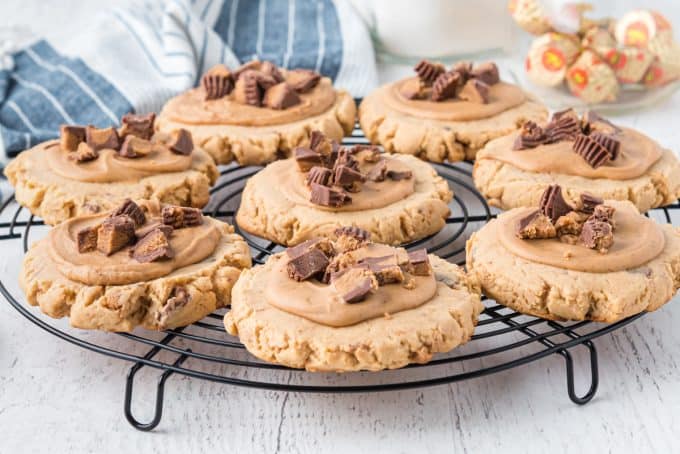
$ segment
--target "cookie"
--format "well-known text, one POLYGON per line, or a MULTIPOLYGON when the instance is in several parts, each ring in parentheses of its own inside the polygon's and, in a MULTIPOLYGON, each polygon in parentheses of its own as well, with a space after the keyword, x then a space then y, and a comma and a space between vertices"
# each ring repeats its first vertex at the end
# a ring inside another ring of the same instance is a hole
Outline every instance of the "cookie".
POLYGON ((125 115, 122 128, 97 129, 90 126, 62 126, 60 139, 45 142, 23 152, 5 167, 5 174, 14 188, 17 202, 52 226, 70 218, 110 210, 127 198, 138 200, 155 199, 165 203, 202 208, 209 200, 209 189, 219 175, 217 168, 209 154, 199 148, 194 148, 189 132, 182 130, 173 135, 153 134, 154 114, 144 115, 125 115))
POLYGON ((249 179, 244 189, 236 219, 240 229, 283 245, 294 245, 314 237, 330 235, 338 226, 353 225, 371 232, 375 241, 387 244, 402 244, 428 236, 442 229, 450 212, 448 205, 453 196, 446 181, 428 164, 408 155, 382 155, 372 149, 348 148, 342 147, 334 158, 331 154, 326 158, 311 149, 301 148, 296 151, 296 157, 272 163, 249 179))
POLYGON ((547 119, 547 110, 518 87, 501 81, 495 64, 487 63, 472 67, 471 63, 461 62, 447 71, 442 65, 430 62, 421 62, 415 69, 419 75, 382 86, 364 98, 359 108, 359 122, 366 136, 372 143, 382 145, 386 151, 413 155, 432 162, 455 161, 474 158, 476 154, 488 141, 514 131, 528 120, 541 121, 547 119), (439 65, 441 71, 431 83, 428 74, 422 70, 424 66, 431 68, 439 65))
POLYGON ((160 114, 156 125, 159 130, 169 132, 182 128, 190 130, 197 145, 208 151, 219 165, 236 161, 242 165, 261 165, 289 155, 295 147, 308 144, 310 130, 319 130, 338 141, 352 132, 355 122, 356 108, 353 98, 345 91, 335 89, 330 79, 308 70, 287 70, 279 68, 268 62, 252 61, 233 72, 222 66, 211 69, 203 78, 201 86, 183 93, 167 102, 160 114))
POLYGON ((435 353, 449 351, 470 339, 482 308, 478 289, 462 269, 422 250, 407 254, 404 249, 369 243, 351 243, 350 249, 337 242, 312 241, 271 256, 266 263, 244 272, 234 287, 231 309, 225 316, 225 327, 230 334, 237 335, 248 351, 262 360, 311 371, 346 371, 394 369, 413 363, 427 363, 435 353), (314 272, 310 278, 295 280, 314 272), (331 274, 327 281, 323 278, 325 274, 331 274), (325 248, 330 243, 332 252, 325 248))
POLYGON ((553 221, 545 213, 556 203, 547 201, 544 207, 516 208, 504 213, 473 234, 466 246, 468 272, 473 279, 478 279, 484 293, 498 302, 520 312, 552 320, 589 320, 612 323, 643 311, 653 311, 670 301, 680 285, 680 230, 670 225, 660 225, 640 214, 631 202, 598 199, 595 203, 601 206, 589 214, 583 205, 553 221))
POLYGON ((513 150, 522 133, 517 132, 491 142, 479 153, 473 169, 473 177, 476 186, 491 205, 504 209, 526 206, 534 206, 538 201, 542 192, 551 184, 559 184, 564 190, 566 199, 574 201, 581 192, 587 191, 605 199, 629 200, 642 212, 674 202, 680 197, 680 165, 674 154, 643 134, 630 128, 618 127, 614 131, 607 123, 598 122, 594 129, 602 126, 605 137, 610 129, 620 146, 619 157, 595 168, 574 150, 575 138, 546 143, 539 143, 536 147, 519 150, 513 150))
POLYGON ((139 326, 153 330, 162 330, 185 326, 230 303, 231 290, 242 269, 250 267, 251 260, 247 244, 228 224, 209 218, 202 217, 198 209, 159 204, 144 200, 136 204, 129 200, 112 212, 72 218, 53 228, 46 237, 33 244, 25 256, 19 280, 29 304, 39 307, 46 315, 56 318, 69 317, 71 325, 78 328, 128 332, 139 326))

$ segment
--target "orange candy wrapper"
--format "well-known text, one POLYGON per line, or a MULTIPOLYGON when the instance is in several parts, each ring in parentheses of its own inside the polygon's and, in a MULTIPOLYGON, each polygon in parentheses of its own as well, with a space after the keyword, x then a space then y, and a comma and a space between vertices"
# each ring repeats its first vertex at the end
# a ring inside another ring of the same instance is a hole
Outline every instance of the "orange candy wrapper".
POLYGON ((576 59, 580 51, 579 43, 576 39, 569 35, 552 32, 545 34, 534 40, 530 48, 526 61, 526 70, 529 77, 534 84, 545 86, 556 86, 563 83, 568 68, 576 59))
POLYGON ((593 51, 588 49, 583 52, 572 66, 568 69, 566 77, 568 87, 573 94, 589 103, 597 103, 610 101, 614 101, 618 95, 619 87, 615 73, 603 59, 593 51))

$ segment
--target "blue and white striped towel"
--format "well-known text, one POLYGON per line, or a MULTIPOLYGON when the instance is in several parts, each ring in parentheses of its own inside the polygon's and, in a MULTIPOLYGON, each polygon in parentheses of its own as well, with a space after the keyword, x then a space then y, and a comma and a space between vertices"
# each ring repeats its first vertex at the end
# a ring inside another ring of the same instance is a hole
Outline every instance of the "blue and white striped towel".
POLYGON ((72 41, 56 49, 47 41, 39 40, 17 52, 8 51, 9 42, 0 47, 0 163, 37 143, 57 136, 60 123, 93 124, 101 127, 116 124, 121 116, 130 111, 143 112, 158 111, 169 98, 197 84, 203 72, 219 62, 233 68, 255 57, 289 68, 311 68, 331 77, 338 86, 360 97, 377 84, 377 72, 369 34, 360 18, 345 0, 142 0, 132 9, 115 9, 102 13, 89 28, 74 36, 72 41))

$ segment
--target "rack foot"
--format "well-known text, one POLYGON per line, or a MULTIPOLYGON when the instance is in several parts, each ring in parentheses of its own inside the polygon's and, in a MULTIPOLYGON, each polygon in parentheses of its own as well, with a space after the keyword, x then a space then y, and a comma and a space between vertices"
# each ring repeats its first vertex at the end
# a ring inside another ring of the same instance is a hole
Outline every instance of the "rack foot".
POLYGON ((595 395, 597 391, 599 383, 598 363, 597 352, 592 341, 585 341, 582 345, 588 348, 590 359, 590 369, 591 375, 590 386, 586 393, 581 396, 577 395, 575 390, 574 369, 574 363, 571 353, 567 350, 559 350, 557 353, 562 356, 565 360, 567 380, 567 389, 570 400, 579 405, 587 404, 595 395))

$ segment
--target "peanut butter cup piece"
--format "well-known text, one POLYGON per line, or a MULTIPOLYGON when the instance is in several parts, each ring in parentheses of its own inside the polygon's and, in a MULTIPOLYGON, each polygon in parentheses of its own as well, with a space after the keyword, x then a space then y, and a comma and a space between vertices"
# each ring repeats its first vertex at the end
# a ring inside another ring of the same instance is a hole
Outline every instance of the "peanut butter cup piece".
POLYGON ((573 151, 583 158, 592 168, 597 168, 607 163, 612 159, 609 150, 605 146, 594 139, 592 135, 579 134, 576 139, 573 145, 573 151))
POLYGON ((316 249, 320 251, 330 258, 335 254, 335 247, 329 238, 317 238, 315 239, 307 240, 295 246, 286 249, 286 253, 291 260, 313 249, 316 249))
POLYGON ((233 72, 233 76, 234 80, 238 80, 244 73, 250 70, 260 71, 262 66, 262 62, 258 60, 252 60, 242 65, 233 72))
POLYGON ((213 67, 204 74, 201 80, 202 85, 205 91, 205 100, 213 100, 221 98, 231 93, 234 87, 234 80, 232 75, 228 68, 224 64, 220 64, 213 67))
POLYGON ((596 206, 604 203, 604 200, 601 198, 586 192, 585 192, 580 195, 581 207, 581 212, 592 214, 596 206))
POLYGON ((137 238, 141 238, 145 236, 153 230, 159 229, 165 233, 169 239, 172 234, 173 230, 174 230, 172 226, 163 224, 160 222, 155 222, 139 227, 135 231, 137 238))
POLYGON ((445 72, 445 67, 441 63, 428 61, 429 60, 422 60, 414 67, 414 71, 418 74, 418 79, 427 85, 432 85, 437 78, 443 73, 445 72))
POLYGON ((431 97, 432 101, 438 102, 455 97, 462 83, 462 79, 460 73, 452 71, 441 73, 433 83, 431 97))
POLYGON ((564 215, 573 210, 573 209, 566 201, 563 197, 561 187, 558 185, 551 185, 543 193, 539 203, 539 210, 548 217, 553 223, 556 222, 559 217, 564 215))
POLYGON ((608 223, 615 227, 613 218, 615 211, 614 207, 602 204, 598 204, 594 209, 588 220, 595 220, 608 223))
POLYGON ((252 70, 248 70, 241 74, 236 82, 234 90, 234 100, 238 103, 260 107, 261 105, 263 94, 263 90, 258 82, 258 72, 252 70))
POLYGON ((576 211, 572 211, 558 218, 554 225, 558 236, 561 237, 565 235, 573 235, 578 236, 581 232, 583 224, 587 221, 589 215, 585 213, 576 211))
POLYGON ((264 95, 263 104, 267 107, 277 110, 282 110, 299 104, 301 100, 298 94, 285 82, 281 82, 267 89, 264 95))
POLYGON ((374 145, 356 145, 352 148, 352 152, 356 158, 366 163, 376 163, 382 159, 381 152, 379 147, 374 145))
POLYGON ((178 229, 197 226, 203 224, 203 217, 201 211, 196 208, 173 206, 164 206, 161 211, 161 219, 163 224, 171 226, 175 229, 178 229))
POLYGON ((194 148, 192 136, 191 132, 185 129, 181 128, 172 132, 170 141, 167 144, 168 147, 173 153, 187 156, 191 154, 194 148))
POLYGON ((385 180, 387 175, 387 163, 385 159, 381 159, 371 168, 367 174, 366 178, 371 181, 377 182, 381 182, 385 180))
POLYGON ((461 77, 461 85, 470 78, 472 70, 473 70, 473 66, 472 62, 466 61, 460 61, 453 65, 450 71, 459 73, 461 77))
POLYGON ((76 151, 80 143, 84 142, 86 139, 86 127, 73 125, 60 125, 60 146, 63 150, 72 151, 76 151))
POLYGON ((106 128, 96 128, 92 126, 88 126, 86 129, 86 142, 94 151, 98 151, 102 149, 112 149, 117 150, 120 146, 120 140, 116 129, 112 127, 106 128))
POLYGON ((365 267, 357 266, 346 270, 338 277, 332 280, 332 284, 346 303, 358 303, 365 300, 370 294, 378 289, 378 283, 376 278, 371 271, 365 267))
POLYGON ((545 143, 547 139, 545 132, 539 125, 532 121, 528 121, 523 124, 520 133, 515 140, 512 149, 517 151, 527 149, 534 148, 545 143))
POLYGON ((408 261, 407 266, 408 272, 414 275, 421 276, 426 276, 431 274, 432 270, 426 248, 422 248, 417 250, 408 252, 408 261))
POLYGON ((135 223, 128 215, 120 215, 113 217, 107 218, 101 225, 98 231, 97 242, 97 250, 107 255, 110 255, 134 243, 136 239, 135 230, 135 223))
POLYGON ((583 128, 588 134, 594 131, 598 131, 607 134, 615 134, 621 132, 620 128, 607 119, 601 116, 594 111, 588 110, 584 115, 582 120, 583 128))
POLYGON ((332 182, 333 171, 325 167, 315 166, 310 169, 307 175, 306 180, 307 184, 309 185, 313 183, 325 186, 330 186, 332 182))
POLYGON ((388 178, 394 181, 399 181, 412 178, 412 171, 409 170, 403 171, 387 170, 386 174, 387 178, 388 178))
POLYGON ((78 146, 76 152, 71 155, 73 159, 79 163, 88 162, 97 159, 99 155, 97 151, 92 148, 85 142, 81 142, 78 146))
POLYGON ((339 165, 336 164, 333 171, 334 176, 333 183, 336 185, 342 186, 345 190, 352 192, 357 192, 360 188, 360 183, 365 182, 365 177, 358 171, 346 165, 341 164, 339 165))
POLYGON ((273 78, 277 84, 282 82, 285 80, 282 74, 277 66, 273 63, 269 61, 263 61, 260 67, 260 71, 264 74, 269 76, 273 78))
POLYGON ((319 82, 321 78, 320 74, 314 71, 305 69, 298 69, 296 70, 292 70, 287 72, 286 82, 296 91, 299 93, 305 93, 313 89, 319 82))
POLYGON ((322 206, 333 207, 339 207, 345 204, 351 203, 351 198, 345 191, 331 188, 314 183, 310 183, 311 192, 310 201, 315 204, 322 206))
POLYGON ((607 222, 600 221, 595 219, 589 219, 583 226, 580 236, 581 241, 587 248, 594 249, 601 253, 606 253, 614 242, 612 226, 607 222))
POLYGON ((287 273, 290 278, 297 281, 303 281, 315 277, 321 277, 325 271, 329 263, 328 257, 322 252, 316 248, 312 248, 298 255, 290 260, 287 265, 287 273))
POLYGON ((596 131, 590 134, 590 138, 599 144, 607 150, 610 156, 610 160, 614 160, 618 157, 620 149, 621 144, 619 140, 615 138, 611 135, 596 131))
POLYGON ((141 263, 148 263, 160 260, 169 259, 174 257, 174 252, 169 242, 169 239, 165 231, 159 228, 156 228, 148 233, 138 241, 132 251, 132 257, 137 261, 141 263))
POLYGON ((154 149, 154 145, 148 140, 132 135, 126 136, 118 153, 122 157, 133 159, 143 157, 151 153, 154 149))
POLYGON ((99 225, 87 227, 82 229, 77 232, 77 241, 76 241, 79 253, 84 253, 96 250, 97 248, 98 235, 99 225))
POLYGON ((164 325, 166 320, 183 307, 187 305, 191 298, 187 289, 183 286, 179 286, 173 288, 168 299, 156 314, 157 321, 162 325, 164 325))
POLYGON ((365 245, 370 239, 370 232, 355 226, 345 226, 335 230, 334 234, 336 238, 335 243, 337 251, 346 252, 355 250, 365 245))
POLYGON ((368 257, 359 262, 368 265, 369 270, 374 274, 380 286, 395 283, 399 283, 405 280, 404 272, 398 263, 395 255, 387 255, 389 256, 377 257, 368 257))
POLYGON ((571 141, 576 139, 581 133, 581 125, 579 119, 567 114, 562 115, 557 117, 553 116, 553 120, 545 127, 545 134, 547 138, 547 143, 554 143, 567 140, 571 141))
POLYGON ((458 97, 463 100, 475 103, 486 104, 489 99, 489 85, 478 79, 470 79, 465 84, 458 94, 458 97))
POLYGON ((318 166, 322 166, 324 162, 322 155, 316 151, 310 148, 302 147, 297 147, 294 151, 294 157, 299 168, 303 172, 309 171, 314 167, 318 166))
POLYGON ((334 167, 345 166, 351 169, 358 171, 359 167, 358 161, 354 157, 352 148, 342 147, 338 151, 337 156, 334 162, 334 167))
POLYGON ((120 134, 123 138, 132 135, 146 140, 150 140, 154 132, 154 126, 156 114, 152 112, 147 114, 127 114, 122 117, 122 125, 120 134))
POLYGON ((544 214, 539 210, 537 210, 519 220, 516 231, 517 237, 521 239, 542 239, 555 238, 557 235, 556 229, 549 217, 544 214))
POLYGON ((136 229, 140 227, 146 222, 146 217, 144 212, 135 202, 128 198, 124 200, 122 204, 113 211, 110 217, 114 217, 122 215, 128 216, 134 221, 136 229))
POLYGON ((485 62, 474 67, 470 72, 470 77, 477 79, 481 81, 490 86, 496 84, 500 82, 499 72, 496 64, 492 62, 485 62))
POLYGON ((430 95, 430 91, 425 83, 420 79, 414 78, 404 82, 400 87, 400 91, 401 95, 408 99, 427 99, 430 95))

